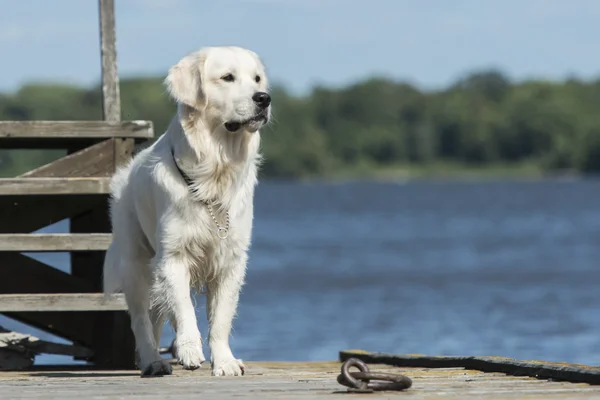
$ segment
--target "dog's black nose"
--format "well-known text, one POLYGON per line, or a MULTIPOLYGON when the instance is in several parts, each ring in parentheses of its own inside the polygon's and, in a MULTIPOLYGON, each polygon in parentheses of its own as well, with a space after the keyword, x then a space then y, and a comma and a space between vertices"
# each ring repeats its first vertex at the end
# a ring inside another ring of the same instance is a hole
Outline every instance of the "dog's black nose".
POLYGON ((253 101, 260 107, 264 109, 268 107, 269 106, 271 102, 271 98, 269 94, 265 92, 256 92, 252 97, 253 101))

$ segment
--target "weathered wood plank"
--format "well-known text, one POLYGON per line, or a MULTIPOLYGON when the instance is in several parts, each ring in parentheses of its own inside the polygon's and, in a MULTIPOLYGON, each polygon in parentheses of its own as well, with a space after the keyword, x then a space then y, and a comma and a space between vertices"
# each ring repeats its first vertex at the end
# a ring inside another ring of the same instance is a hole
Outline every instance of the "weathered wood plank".
POLYGON ((20 175, 21 178, 40 177, 111 177, 114 171, 114 139, 109 139, 78 151, 20 175))
POLYGON ((54 140, 67 139, 99 139, 118 138, 151 139, 154 135, 153 125, 152 121, 143 120, 123 121, 113 121, 91 120, 89 121, 0 121, 0 146, 7 141, 14 139, 33 139, 37 141, 50 139, 54 140))
POLYGON ((414 380, 414 386, 406 391, 365 394, 346 394, 346 388, 335 382, 341 365, 333 362, 246 362, 246 375, 242 377, 218 378, 210 376, 210 368, 203 367, 195 371, 185 371, 179 366, 174 366, 174 375, 160 379, 140 379, 138 371, 105 371, 79 367, 70 369, 41 367, 28 371, 0 373, 0 392, 8 398, 41 399, 76 399, 80 398, 111 399, 126 397, 145 399, 155 399, 176 398, 182 400, 202 398, 219 399, 245 398, 249 400, 290 399, 396 399, 480 399, 484 400, 509 399, 600 399, 600 387, 562 382, 551 382, 524 377, 505 376, 458 369, 422 369, 396 368, 379 365, 370 365, 372 371, 406 374, 414 380))
POLYGON ((49 293, 45 294, 0 294, 0 312, 32 312, 55 311, 122 311, 127 309, 124 296, 120 294, 106 296, 102 293, 49 293))
POLYGON ((107 249, 110 244, 112 235, 107 233, 65 234, 14 234, 0 234, 0 252, 16 251, 23 252, 50 252, 73 251, 103 251, 107 249))
POLYGON ((32 196, 22 195, 20 196, 0 196, 0 233, 28 233, 70 217, 74 217, 81 214, 87 210, 106 204, 107 200, 105 195, 83 195, 61 196, 48 195, 32 196))
POLYGON ((102 71, 102 85, 103 111, 104 119, 108 121, 119 121, 121 115, 119 81, 117 66, 115 21, 114 0, 99 0, 100 32, 100 40, 102 71))
POLYGON ((83 178, 70 177, 66 178, 0 178, 0 196, 15 195, 56 195, 79 194, 108 194, 110 190, 110 178, 106 177, 87 177, 83 178))

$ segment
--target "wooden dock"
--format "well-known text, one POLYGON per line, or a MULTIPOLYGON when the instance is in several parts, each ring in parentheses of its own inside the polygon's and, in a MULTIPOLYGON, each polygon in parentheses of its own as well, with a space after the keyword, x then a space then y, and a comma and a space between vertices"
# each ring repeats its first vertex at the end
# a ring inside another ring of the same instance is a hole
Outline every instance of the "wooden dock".
POLYGON ((399 392, 377 392, 370 394, 349 394, 336 380, 342 363, 336 362, 246 362, 247 374, 242 377, 211 377, 208 365, 196 371, 186 371, 177 366, 174 371, 174 375, 160 378, 139 378, 139 371, 55 369, 37 370, 22 372, 0 372, 0 398, 7 399, 77 399, 83 398, 104 399, 159 399, 176 398, 180 400, 209 398, 214 399, 227 399, 244 398, 249 400, 258 399, 352 399, 356 398, 365 399, 490 399, 600 399, 600 387, 582 383, 554 382, 528 377, 517 377, 499 373, 489 373, 461 368, 437 368, 397 367, 375 364, 368 365, 372 372, 384 372, 403 373, 413 380, 412 388, 399 392))

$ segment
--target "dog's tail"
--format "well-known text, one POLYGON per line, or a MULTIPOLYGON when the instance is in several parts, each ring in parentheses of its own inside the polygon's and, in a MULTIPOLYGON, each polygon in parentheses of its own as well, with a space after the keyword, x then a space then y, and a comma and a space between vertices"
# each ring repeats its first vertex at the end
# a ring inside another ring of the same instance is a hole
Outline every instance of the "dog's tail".
POLYGON ((103 267, 103 290, 105 295, 108 295, 121 292, 122 291, 120 275, 119 260, 117 256, 116 245, 113 240, 106 252, 103 267))

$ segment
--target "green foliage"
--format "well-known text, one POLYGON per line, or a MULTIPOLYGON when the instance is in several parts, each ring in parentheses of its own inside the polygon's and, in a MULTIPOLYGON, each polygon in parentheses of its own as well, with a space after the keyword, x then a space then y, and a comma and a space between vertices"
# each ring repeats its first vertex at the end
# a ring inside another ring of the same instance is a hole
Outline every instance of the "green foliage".
MULTIPOLYGON (((388 172, 411 165, 427 170, 442 165, 480 167, 534 165, 545 171, 566 170, 583 173, 600 173, 600 115, 596 112, 600 99, 600 81, 584 82, 571 79, 564 82, 530 81, 514 84, 499 71, 482 71, 463 77, 444 91, 424 92, 408 84, 384 78, 373 78, 339 89, 316 87, 305 97, 292 96, 281 86, 272 88, 274 121, 262 132, 262 146, 265 162, 261 174, 266 177, 285 178, 344 175, 343 171, 359 171, 369 168, 388 172)), ((60 85, 27 85, 14 94, 0 94, 0 120, 87 120, 101 118, 100 88, 85 89, 60 85)), ((121 91, 123 119, 152 119, 158 134, 164 132, 175 111, 175 105, 168 98, 161 78, 135 78, 122 80, 121 91)), ((0 155, 0 174, 4 176, 17 173, 61 155, 54 151, 2 151, 0 155)))

